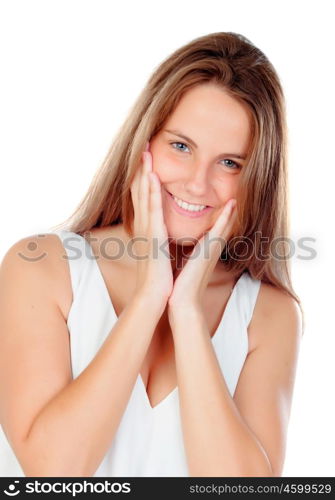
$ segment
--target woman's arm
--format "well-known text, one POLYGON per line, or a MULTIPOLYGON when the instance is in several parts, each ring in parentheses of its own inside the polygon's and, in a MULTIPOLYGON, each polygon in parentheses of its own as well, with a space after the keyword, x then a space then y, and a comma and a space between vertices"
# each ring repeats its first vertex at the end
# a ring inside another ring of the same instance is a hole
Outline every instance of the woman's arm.
POLYGON ((244 476, 279 476, 284 459, 285 441, 292 395, 299 342, 300 322, 299 314, 291 299, 282 297, 274 302, 271 295, 272 307, 260 311, 253 327, 256 328, 262 341, 249 355, 243 367, 234 397, 231 397, 220 368, 202 312, 197 308, 190 306, 179 307, 175 315, 170 312, 174 342, 184 442, 191 476, 239 477, 244 476))
MULTIPOLYGON (((29 476, 92 476, 100 464, 112 441, 126 406, 157 323, 161 315, 161 304, 152 298, 137 294, 127 305, 94 358, 76 379, 71 378, 68 332, 65 320, 53 298, 54 281, 47 261, 29 262, 18 257, 26 251, 28 237, 15 244, 5 256, 0 269, 0 340, 1 344, 0 363, 0 421, 25 474, 29 476)), ((43 244, 42 250, 51 253, 50 236, 43 244)))

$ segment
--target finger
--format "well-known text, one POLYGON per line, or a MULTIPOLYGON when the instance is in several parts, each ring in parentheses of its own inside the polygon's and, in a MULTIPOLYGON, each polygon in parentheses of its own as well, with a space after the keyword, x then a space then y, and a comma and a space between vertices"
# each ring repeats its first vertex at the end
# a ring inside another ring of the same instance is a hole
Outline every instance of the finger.
POLYGON ((208 267, 212 266, 211 261, 216 261, 216 257, 218 258, 226 246, 229 235, 235 219, 236 214, 234 206, 234 203, 230 203, 231 199, 223 208, 216 221, 210 230, 202 236, 198 243, 201 247, 200 252, 208 256, 205 260, 208 261, 208 267))
POLYGON ((135 212, 135 205, 137 204, 138 198, 138 172, 136 171, 133 179, 130 186, 131 197, 134 209, 134 214, 135 212))
POLYGON ((161 186, 159 179, 156 173, 150 171, 150 219, 151 229, 155 235, 161 237, 165 236, 166 229, 165 224, 163 213, 162 203, 161 186))
POLYGON ((210 236, 219 236, 223 233, 225 228, 230 220, 235 214, 236 210, 235 208, 236 204, 236 200, 232 199, 225 204, 225 205, 223 209, 219 215, 215 223, 209 232, 210 236))
POLYGON ((130 187, 132 200, 134 209, 134 223, 137 228, 141 232, 146 230, 146 228, 143 224, 145 217, 145 215, 143 219, 143 213, 141 209, 141 200, 142 196, 140 191, 141 189, 141 182, 143 171, 144 166, 144 162, 143 153, 142 154, 140 164, 136 170, 130 187), (139 229, 141 225, 143 229, 139 229))
POLYGON ((139 167, 136 169, 135 174, 132 181, 130 186, 131 196, 133 204, 134 210, 134 214, 138 216, 138 210, 139 202, 138 204, 139 196, 139 188, 140 176, 141 170, 143 163, 141 162, 139 167))
POLYGON ((150 186, 148 174, 152 169, 152 159, 150 153, 145 152, 142 154, 143 158, 143 164, 141 170, 139 184, 139 210, 140 218, 142 226, 147 230, 148 224, 149 201, 150 191, 150 186))

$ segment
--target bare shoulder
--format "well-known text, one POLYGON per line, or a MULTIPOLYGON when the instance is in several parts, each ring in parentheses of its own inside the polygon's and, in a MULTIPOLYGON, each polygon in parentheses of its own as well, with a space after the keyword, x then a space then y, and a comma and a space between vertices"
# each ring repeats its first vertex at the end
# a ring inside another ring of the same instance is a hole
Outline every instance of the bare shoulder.
POLYGON ((301 316, 299 306, 291 296, 271 285, 262 282, 249 329, 251 335, 255 342, 254 348, 248 355, 242 369, 234 395, 234 401, 242 417, 262 447, 270 468, 268 476, 281 477, 285 458, 287 434, 292 402, 301 336, 301 316))
POLYGON ((58 235, 53 233, 43 233, 25 236, 13 243, 8 249, 1 260, 0 271, 3 275, 10 272, 11 279, 21 283, 23 279, 29 281, 29 285, 34 287, 39 288, 50 295, 52 300, 56 302, 63 314, 66 318, 72 299, 72 288, 68 261, 66 258, 66 252, 58 235))
POLYGON ((69 284, 66 272, 67 261, 61 259, 63 252, 61 241, 56 234, 26 236, 12 244, 3 257, 0 266, 0 410, 0 423, 17 458, 25 474, 30 475, 36 457, 30 456, 30 449, 25 444, 33 423, 44 406, 72 380, 70 342, 69 331, 59 304, 61 295, 69 284))
POLYGON ((252 344, 252 349, 256 348, 263 341, 266 334, 267 338, 271 333, 280 331, 282 335, 301 337, 302 331, 302 315, 298 304, 293 298, 282 290, 268 283, 261 282, 260 288, 250 323, 248 329, 249 334, 252 344))

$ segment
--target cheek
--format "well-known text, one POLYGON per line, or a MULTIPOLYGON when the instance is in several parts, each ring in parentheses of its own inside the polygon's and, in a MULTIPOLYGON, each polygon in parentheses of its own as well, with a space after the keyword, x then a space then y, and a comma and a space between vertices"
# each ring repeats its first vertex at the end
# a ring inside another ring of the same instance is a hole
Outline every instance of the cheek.
POLYGON ((160 179, 161 183, 167 183, 174 180, 179 177, 182 173, 182 169, 180 163, 177 162, 175 158, 172 158, 168 155, 159 154, 161 155, 153 155, 153 171, 157 173, 160 179))
POLYGON ((233 175, 228 173, 222 177, 219 182, 216 183, 216 189, 217 195, 222 204, 224 204, 231 198, 235 197, 237 193, 238 187, 238 175, 233 175))

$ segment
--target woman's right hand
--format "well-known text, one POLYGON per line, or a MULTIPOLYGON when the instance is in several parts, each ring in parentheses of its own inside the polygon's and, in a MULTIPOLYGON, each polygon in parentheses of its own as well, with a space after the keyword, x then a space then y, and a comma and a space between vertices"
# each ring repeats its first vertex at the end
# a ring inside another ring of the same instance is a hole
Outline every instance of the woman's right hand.
POLYGON ((130 188, 134 210, 133 237, 135 238, 132 248, 137 260, 137 270, 135 294, 144 294, 150 298, 164 310, 173 288, 173 275, 170 258, 168 241, 168 236, 163 214, 161 188, 160 182, 156 173, 153 174, 154 178, 150 179, 149 173, 153 172, 152 165, 152 154, 147 150, 142 153, 142 162, 136 173, 130 188))

